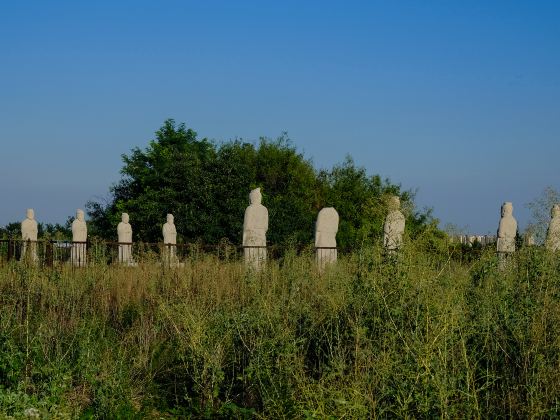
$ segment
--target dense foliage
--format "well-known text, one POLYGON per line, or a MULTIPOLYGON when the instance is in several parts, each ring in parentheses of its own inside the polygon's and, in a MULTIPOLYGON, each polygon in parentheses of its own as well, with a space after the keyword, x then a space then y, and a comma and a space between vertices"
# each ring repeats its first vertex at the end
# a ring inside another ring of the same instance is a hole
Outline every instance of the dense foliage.
POLYGON ((54 269, 40 269, 20 263, 0 263, 0 415, 22 418, 31 409, 44 418, 219 418, 511 418, 552 418, 560 416, 560 270, 558 256, 537 247, 525 247, 499 272, 494 253, 481 251, 480 257, 463 264, 443 246, 434 251, 433 237, 423 233, 408 241, 399 258, 387 260, 378 246, 343 255, 336 267, 321 276, 317 273, 312 255, 286 256, 280 261, 270 261, 266 270, 258 276, 247 274, 239 260, 226 261, 207 255, 188 260, 184 267, 168 270, 160 264, 144 262, 137 268, 109 267, 103 262, 78 271, 63 265, 54 269))
POLYGON ((194 131, 167 119, 145 150, 136 147, 129 155, 123 155, 122 180, 111 188, 111 197, 107 203, 91 202, 87 206, 90 219, 91 233, 107 239, 114 239, 121 212, 128 212, 134 227, 134 240, 157 242, 161 237, 161 227, 168 212, 174 214, 180 241, 189 242, 200 240, 206 243, 216 243, 225 237, 235 244, 240 242, 244 211, 248 203, 248 192, 253 188, 262 187, 263 202, 269 210, 270 220, 268 239, 271 244, 308 243, 312 238, 317 211, 326 206, 334 206, 340 214, 339 245, 343 247, 355 246, 365 241, 380 237, 383 221, 386 211, 384 199, 387 194, 396 194, 400 196, 408 218, 408 228, 413 236, 433 222, 429 213, 415 212, 411 194, 379 176, 368 176, 363 168, 356 167, 351 158, 329 170, 318 170, 294 148, 284 134, 274 141, 263 139, 256 145, 237 140, 218 144, 198 138, 194 131))
MULTIPOLYGON (((38 223, 38 237, 44 239, 70 239, 71 235, 70 222, 68 221, 65 225, 45 223, 38 223)), ((21 223, 19 222, 8 223, 5 227, 0 227, 0 239, 19 238, 21 237, 21 223)))

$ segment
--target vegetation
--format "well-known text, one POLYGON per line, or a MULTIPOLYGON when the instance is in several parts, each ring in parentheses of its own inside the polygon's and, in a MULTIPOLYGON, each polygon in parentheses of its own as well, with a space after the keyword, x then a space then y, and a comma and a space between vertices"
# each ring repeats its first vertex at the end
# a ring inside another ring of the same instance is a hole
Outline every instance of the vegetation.
MULTIPOLYGON (((65 225, 45 223, 38 223, 38 237, 45 239, 67 239, 71 238, 70 221, 68 221, 65 225)), ((4 228, 0 227, 0 239, 19 238, 21 237, 21 223, 19 222, 8 223, 4 228)))
MULTIPOLYGON (((450 243, 428 212, 415 211, 412 194, 356 166, 350 158, 330 170, 317 170, 283 136, 275 141, 263 139, 257 146, 239 141, 217 144, 196 137, 196 133, 168 119, 145 150, 135 149, 124 158, 123 179, 112 188, 108 203, 89 203, 90 232, 99 238, 112 239, 122 211, 130 213, 137 241, 159 241, 161 224, 167 212, 174 212, 181 241, 197 242, 181 267, 167 268, 148 245, 137 243, 137 268, 112 265, 104 243, 93 238, 88 268, 75 269, 56 260, 53 268, 35 266, 27 261, 4 261, 5 248, 0 248, 0 418, 44 417, 49 418, 217 418, 524 417, 560 417, 560 259, 540 247, 524 247, 500 270, 493 250, 450 243), (284 247, 261 273, 248 272, 230 244, 238 243, 249 189, 261 186, 270 215, 269 242, 284 247), (341 217, 338 241, 343 249, 338 262, 323 274, 318 272, 309 245, 317 212, 323 206, 335 206, 341 217), (400 195, 408 221, 404 247, 397 255, 385 256, 380 246, 386 195, 400 195), (199 253, 202 243, 220 243, 221 254, 199 253)), ((40 238, 69 238, 68 225, 39 225, 40 238)), ((0 230, 1 238, 19 236, 19 222, 0 230)), ((533 208, 545 221, 549 199, 536 202, 533 208)))
POLYGON ((273 141, 264 138, 256 145, 238 140, 217 144, 204 139, 197 139, 197 134, 183 124, 178 125, 172 120, 167 120, 145 150, 136 147, 129 155, 123 155, 122 180, 111 188, 111 195, 107 202, 91 202, 87 204, 91 233, 105 239, 114 239, 116 227, 123 211, 129 213, 133 224, 135 241, 158 242, 161 237, 161 227, 167 213, 174 214, 180 241, 189 242, 200 241, 214 245, 224 238, 234 243, 240 243, 244 211, 248 204, 248 193, 253 188, 262 187, 263 202, 269 210, 270 220, 268 239, 271 244, 306 244, 311 241, 318 211, 325 206, 334 206, 340 214, 339 246, 354 247, 380 236, 386 209, 384 198, 389 194, 399 195, 405 207, 410 233, 415 235, 434 222, 429 213, 414 211, 413 195, 377 175, 369 176, 364 169, 356 166, 350 157, 330 170, 318 170, 296 150, 285 134, 273 141))
POLYGON ((187 261, 184 267, 169 270, 153 261, 132 269, 93 262, 89 268, 72 270, 68 265, 46 270, 14 262, 0 266, 0 413, 18 418, 31 408, 53 418, 82 416, 103 418, 162 417, 282 418, 457 417, 558 417, 560 401, 560 260, 539 247, 525 247, 512 259, 505 271, 498 271, 494 252, 481 250, 479 258, 462 260, 454 247, 426 232, 408 239, 398 258, 386 258, 379 247, 365 247, 341 257, 338 264, 321 276, 316 270, 312 255, 287 252, 282 260, 271 261, 264 273, 248 274, 239 260, 223 261, 209 254, 187 261))
POLYGON ((543 244, 545 241, 547 230, 551 217, 551 210, 554 204, 560 203, 560 192, 549 186, 544 189, 538 197, 526 205, 531 211, 532 215, 532 220, 525 232, 526 235, 531 235, 537 244, 543 244))

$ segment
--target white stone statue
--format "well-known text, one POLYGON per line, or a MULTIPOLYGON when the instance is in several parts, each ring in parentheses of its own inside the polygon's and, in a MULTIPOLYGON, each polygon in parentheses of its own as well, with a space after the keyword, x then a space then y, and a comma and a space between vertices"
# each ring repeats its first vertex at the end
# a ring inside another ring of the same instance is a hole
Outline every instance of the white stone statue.
POLYGON ((130 265, 133 264, 132 251, 132 228, 129 222, 129 215, 126 213, 122 213, 121 220, 117 227, 118 241, 120 243, 118 247, 118 259, 119 263, 126 264, 130 265))
POLYGON ((547 233, 545 244, 546 248, 551 251, 560 251, 560 204, 555 204, 551 210, 551 215, 552 217, 548 228, 547 233))
POLYGON ((263 267, 266 262, 267 255, 266 246, 266 233, 268 229, 268 209, 261 204, 262 196, 259 188, 251 191, 249 195, 250 205, 246 208, 244 216, 243 235, 242 242, 244 247, 244 255, 246 265, 257 271, 263 267))
POLYGON ((395 253, 402 245, 402 238, 405 228, 405 217, 400 210, 400 198, 397 196, 391 196, 388 201, 389 212, 385 220, 384 227, 384 236, 383 243, 386 250, 390 253, 395 253))
POLYGON ((28 259, 33 262, 38 262, 37 250, 38 230, 38 225, 34 217, 34 209, 27 209, 26 214, 26 219, 22 221, 21 226, 21 233, 23 242, 22 255, 22 259, 28 259))
POLYGON ((177 262, 176 249, 177 237, 177 233, 176 228, 174 224, 174 216, 171 214, 167 214, 167 220, 162 229, 164 247, 163 251, 164 261, 169 264, 177 262))
POLYGON ((497 250, 501 265, 507 256, 515 252, 516 248, 515 241, 517 230, 517 222, 513 215, 513 207, 511 202, 505 202, 501 208, 501 217, 497 234, 498 237, 497 242, 497 250))
POLYGON ((319 212, 316 223, 315 234, 316 260, 320 271, 324 271, 327 265, 336 262, 337 258, 336 239, 336 235, 338 230, 339 216, 336 210, 332 207, 325 207, 319 212), (322 248, 333 248, 331 249, 320 249, 322 248))
POLYGON ((72 240, 73 242, 71 252, 71 261, 74 266, 82 267, 87 265, 87 250, 86 246, 87 236, 87 227, 83 210, 78 209, 76 213, 76 217, 72 223, 71 230, 72 228, 72 240))

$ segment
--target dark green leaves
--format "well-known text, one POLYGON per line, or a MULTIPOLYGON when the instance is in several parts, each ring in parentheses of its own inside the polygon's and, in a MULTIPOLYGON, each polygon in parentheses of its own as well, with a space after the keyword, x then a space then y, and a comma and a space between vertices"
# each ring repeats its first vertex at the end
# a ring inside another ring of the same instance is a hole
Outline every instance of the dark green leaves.
MULTIPOLYGON (((334 206, 340 214, 339 246, 345 247, 354 246, 380 237, 386 212, 384 199, 387 194, 397 194, 411 208, 411 193, 399 191, 401 187, 377 176, 369 176, 364 169, 356 166, 350 157, 330 170, 317 171, 311 162, 298 152, 285 133, 275 140, 262 138, 257 145, 237 140, 218 144, 205 139, 197 139, 196 132, 170 119, 164 123, 146 149, 134 148, 129 155, 123 155, 122 180, 111 188, 112 199, 106 204, 91 202, 86 206, 92 223, 92 232, 107 239, 114 239, 121 212, 128 212, 134 229, 134 240, 155 242, 161 239, 161 228, 167 213, 173 213, 180 241, 200 240, 207 243, 216 243, 224 237, 235 243, 240 242, 244 211, 248 203, 248 193, 252 188, 262 187, 263 203, 269 210, 270 220, 268 240, 271 244, 297 243, 306 244, 313 240, 314 225, 318 212, 324 206, 334 206)), ((408 214, 412 226, 417 229, 431 221, 429 214, 408 214)))

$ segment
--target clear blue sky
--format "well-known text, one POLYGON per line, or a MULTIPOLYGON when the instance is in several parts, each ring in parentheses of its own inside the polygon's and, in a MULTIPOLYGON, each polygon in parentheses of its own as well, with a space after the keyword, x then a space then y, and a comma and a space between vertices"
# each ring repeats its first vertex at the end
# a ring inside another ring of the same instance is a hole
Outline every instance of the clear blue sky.
POLYGON ((296 145, 320 167, 329 167, 349 154, 372 174, 378 173, 408 188, 418 188, 417 204, 432 207, 443 224, 450 222, 481 234, 496 230, 501 201, 513 201, 521 227, 530 217, 523 204, 533 200, 548 185, 560 190, 560 1, 276 1, 133 1, 128 2, 28 1, 2 2, 0 11, 0 225, 23 218, 27 207, 35 208, 38 221, 62 222, 89 199, 107 195, 109 186, 120 178, 121 155, 136 146, 144 147, 167 117, 183 122, 203 136, 220 141, 240 137, 250 141, 287 131, 296 145))

